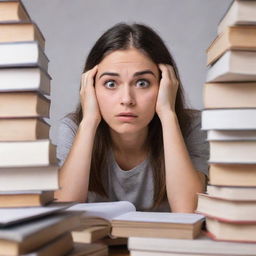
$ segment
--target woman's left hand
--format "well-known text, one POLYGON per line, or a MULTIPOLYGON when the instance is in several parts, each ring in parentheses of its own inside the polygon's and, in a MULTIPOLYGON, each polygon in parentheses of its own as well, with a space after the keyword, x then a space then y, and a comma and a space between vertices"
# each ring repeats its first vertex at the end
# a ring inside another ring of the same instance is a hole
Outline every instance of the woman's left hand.
POLYGON ((179 84, 178 80, 177 79, 173 68, 171 65, 163 64, 159 64, 158 66, 162 73, 162 77, 160 81, 159 89, 158 94, 156 105, 156 112, 158 115, 160 119, 167 113, 171 112, 175 113, 175 106, 176 96, 179 84))

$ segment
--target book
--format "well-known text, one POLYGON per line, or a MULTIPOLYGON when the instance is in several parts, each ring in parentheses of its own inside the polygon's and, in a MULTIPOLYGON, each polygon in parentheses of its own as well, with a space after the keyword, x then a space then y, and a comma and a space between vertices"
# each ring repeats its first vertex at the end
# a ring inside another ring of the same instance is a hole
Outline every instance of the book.
POLYGON ((38 42, 36 41, 29 41, 25 42, 20 42, 4 43, 0 43, 0 66, 1 68, 6 67, 39 67, 46 71, 48 68, 48 63, 49 61, 43 50, 40 47, 38 42))
POLYGON ((49 138, 49 135, 50 125, 43 120, 44 119, 36 118, 11 118, 13 119, 7 118, 0 118, 0 141, 4 142, 5 141, 32 141, 49 138))
POLYGON ((256 130, 256 119, 251 117, 256 116, 256 108, 254 109, 215 109, 203 110, 202 113, 202 121, 201 126, 202 130, 256 130))
POLYGON ((204 103, 204 108, 207 109, 231 108, 256 108, 256 82, 249 82, 245 83, 206 83, 204 87, 203 99, 204 103))
POLYGON ((38 27, 35 23, 26 21, 19 22, 11 21, 13 22, 8 21, 10 22, 0 22, 0 42, 11 42, 32 41, 37 41, 39 44, 42 50, 44 50, 45 46, 45 40, 43 35, 38 27))
POLYGON ((52 202, 54 199, 54 191, 42 191, 30 190, 32 191, 26 190, 28 191, 0 191, 0 206, 1 208, 6 207, 24 207, 41 206, 45 205, 48 203, 52 202))
POLYGON ((0 142, 0 153, 1 157, 0 168, 17 167, 41 166, 45 166, 57 164, 56 153, 56 147, 51 143, 49 139, 43 139, 45 140, 28 141, 4 142, 0 142))
POLYGON ((234 186, 221 186, 207 185, 207 194, 214 197, 227 200, 232 200, 237 201, 235 200, 241 201, 239 200, 250 201, 256 201, 256 187, 252 187, 234 186))
POLYGON ((82 224, 88 226, 93 224, 104 225, 102 224, 112 226, 111 234, 118 237, 141 236, 152 237, 173 237, 187 239, 194 238, 199 235, 204 218, 202 215, 194 214, 171 213, 155 212, 142 212, 136 211, 135 207, 130 202, 123 201, 119 202, 78 204, 68 209, 71 210, 81 210, 86 211, 84 215, 85 219, 82 219, 82 224))
POLYGON ((219 220, 214 218, 206 217, 206 226, 209 233, 207 234, 212 238, 216 240, 229 241, 251 242, 256 242, 256 222, 246 223, 234 223, 226 221, 219 220))
POLYGON ((204 215, 208 217, 216 218, 220 219, 224 221, 241 223, 256 222, 256 201, 233 200, 222 199, 204 194, 198 193, 198 203, 196 212, 204 215))
POLYGON ((242 186, 246 187, 251 186, 256 186, 256 165, 254 164, 210 164, 209 172, 209 176, 210 184, 214 185, 231 186, 242 186))
POLYGON ((59 167, 56 165, 51 165, 49 166, 44 166, 20 167, 16 167, 0 168, 0 192, 14 191, 41 190, 55 190, 59 189, 59 167))
POLYGON ((235 163, 242 164, 240 163, 251 164, 256 164, 256 141, 211 141, 209 142, 210 146, 210 158, 208 162, 211 163, 231 163, 229 164, 235 163))
POLYGON ((69 232, 61 235, 52 241, 51 241, 47 244, 41 247, 36 251, 26 254, 21 255, 23 256, 51 256, 49 255, 60 256, 67 255, 69 252, 73 250, 73 241, 70 232, 69 232))
POLYGON ((108 254, 108 247, 105 245, 98 243, 89 244, 81 243, 74 243, 74 249, 66 256, 107 256, 108 254))
MULTIPOLYGON (((23 233, 20 234, 17 229, 17 234, 15 234, 16 229, 20 227, 20 225, 26 229, 26 225, 27 221, 35 219, 39 221, 39 217, 49 216, 50 214, 61 212, 70 207, 75 203, 67 202, 56 202, 46 206, 38 207, 28 207, 6 208, 0 208, 0 242, 2 238, 3 239, 10 240, 22 241, 22 237, 23 233)), ((29 230, 22 229, 26 234, 29 230)), ((39 227, 35 227, 36 230, 39 227)), ((78 212, 79 214, 82 212, 78 212)), ((77 228, 78 226, 74 227, 77 228)))
POLYGON ((74 242, 87 243, 92 243, 109 235, 110 235, 110 226, 99 226, 85 227, 81 227, 81 226, 77 229, 72 231, 72 235, 74 242))
POLYGON ((50 93, 50 84, 51 78, 48 73, 39 68, 35 67, 29 68, 24 67, 22 68, 16 68, 0 69, 0 92, 4 92, 31 91, 37 91, 41 93, 42 94, 49 95, 50 93))
POLYGON ((256 81, 256 51, 229 50, 215 62, 212 66, 208 68, 207 73, 206 82, 235 82, 242 81, 240 82, 251 81, 256 81))
POLYGON ((79 220, 80 213, 60 213, 56 214, 42 218, 36 219, 32 221, 26 222, 8 227, 9 228, 0 229, 0 254, 8 256, 18 256, 18 255, 31 253, 39 249, 47 244, 52 241, 59 236, 79 226, 79 220))
POLYGON ((215 130, 209 130, 207 133, 207 140, 210 141, 230 141, 228 140, 235 141, 241 141, 241 140, 245 141, 249 140, 248 141, 256 140, 256 130, 246 130, 248 131, 242 130, 233 131, 227 130, 229 131, 215 130))
MULTIPOLYGON (((167 252, 149 251, 135 250, 131 250, 129 255, 134 256, 169 256, 225 256, 234 256, 234 254, 226 254, 228 253, 223 254, 219 254, 205 253, 202 255, 203 254, 185 253, 181 253, 171 252, 165 253, 167 252)), ((236 254, 236 256, 244 256, 244 254, 236 254)))
POLYGON ((131 252, 131 255, 138 255, 133 253, 134 252, 144 251, 150 254, 147 255, 158 255, 159 252, 161 256, 165 255, 169 255, 169 253, 175 253, 178 255, 192 255, 196 256, 201 255, 218 255, 247 256, 251 256, 255 255, 256 247, 256 243, 246 243, 236 242, 238 243, 230 242, 218 242, 208 238, 208 237, 202 235, 198 238, 193 240, 175 239, 148 238, 136 237, 130 237, 128 241, 128 247, 131 252))
POLYGON ((256 50, 256 26, 234 26, 230 27, 226 27, 224 31, 214 40, 207 50, 207 65, 211 65, 212 64, 221 56, 227 51, 232 49, 235 50, 244 50, 251 51, 256 50))
POLYGON ((26 9, 22 3, 22 1, 16 0, 7 1, 1 0, 0 3, 0 21, 30 21, 31 19, 26 9))
POLYGON ((50 100, 45 97, 42 95, 36 92, 3 92, 1 93, 0 94, 0 118, 4 118, 27 117, 49 117, 50 104, 50 100))
POLYGON ((256 3, 255 1, 247 0, 237 0, 232 2, 232 3, 218 25, 218 31, 217 29, 218 34, 222 33, 225 28, 229 26, 238 25, 252 25, 256 24, 256 18, 255 13, 256 7, 256 3))

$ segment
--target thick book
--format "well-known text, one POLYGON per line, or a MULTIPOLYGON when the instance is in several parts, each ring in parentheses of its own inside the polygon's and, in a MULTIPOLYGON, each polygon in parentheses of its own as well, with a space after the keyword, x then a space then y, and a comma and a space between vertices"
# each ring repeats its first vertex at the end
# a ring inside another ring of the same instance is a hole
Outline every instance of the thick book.
POLYGON ((44 191, 29 190, 25 191, 0 191, 0 206, 1 208, 8 207, 25 207, 42 206, 47 204, 53 201, 54 199, 54 191, 44 191))
POLYGON ((234 163, 241 164, 256 164, 256 141, 211 141, 209 142, 210 148, 210 157, 208 162, 211 163, 217 163, 236 164, 234 163))
POLYGON ((252 222, 256 222, 256 201, 233 200, 228 200, 215 197, 204 194, 198 193, 198 203, 196 212, 204 215, 209 217, 221 219, 224 221, 235 222, 239 223, 241 222, 245 223, 252 222))
MULTIPOLYGON (((78 204, 70 208, 70 210, 81 210, 85 211, 86 219, 82 221, 86 226, 86 223, 93 223, 93 218, 99 219, 98 225, 105 223, 112 226, 112 230, 111 235, 119 237, 139 236, 154 237, 164 237, 175 238, 192 239, 196 237, 200 234, 202 224, 204 217, 199 214, 166 213, 160 212, 142 212, 136 211, 134 205, 129 202, 123 201, 119 202, 101 203, 78 204)), ((98 223, 95 220, 94 223, 98 223)))
POLYGON ((20 190, 18 191, 37 190, 55 190, 59 189, 59 167, 56 165, 52 165, 48 166, 16 167, 0 168, 0 191, 2 192, 11 191, 15 191, 20 190))
POLYGON ((26 42, 20 42, 4 43, 0 43, 0 66, 1 68, 18 67, 39 67, 46 71, 48 68, 48 63, 49 61, 43 50, 42 50, 37 41, 28 41, 26 42))
MULTIPOLYGON (((18 241, 22 241, 22 236, 19 232, 15 235, 13 231, 20 225, 26 228, 26 222, 30 220, 34 220, 40 217, 48 216, 56 213, 61 212, 70 207, 75 203, 63 202, 56 202, 46 206, 36 207, 28 207, 6 208, 0 208, 0 239, 14 240, 18 241)), ((28 231, 21 229, 26 232, 28 231)), ((37 228, 39 227, 35 227, 35 229, 37 228)))
POLYGON ((250 82, 244 83, 206 83, 204 86, 204 91, 203 95, 204 107, 206 109, 233 108, 256 108, 256 82, 250 82))
POLYGON ((108 248, 106 245, 99 243, 88 244, 84 243, 74 243, 74 247, 72 251, 68 254, 65 256, 105 256, 109 255, 108 252, 108 248))
POLYGON ((100 239, 101 239, 110 235, 111 229, 110 231, 110 226, 101 226, 83 227, 82 225, 77 229, 72 231, 72 235, 74 242, 83 243, 91 243, 95 242, 100 239))
POLYGON ((0 22, 0 42, 12 42, 33 41, 37 41, 42 49, 43 51, 45 47, 45 40, 43 35, 38 27, 35 23, 31 22, 17 22, 11 21, 13 22, 0 22))
POLYGON ((28 117, 49 117, 50 105, 50 100, 45 97, 37 92, 0 92, 0 118, 5 118, 28 117))
POLYGON ((147 238, 137 237, 130 237, 128 241, 128 247, 131 253, 131 255, 135 255, 139 256, 139 254, 132 253, 142 251, 146 252, 143 256, 150 255, 158 255, 159 252, 161 256, 168 255, 172 253, 176 253, 176 255, 194 255, 192 256, 201 255, 212 255, 247 256, 255 256, 256 244, 250 243, 252 244, 236 242, 238 243, 230 242, 218 242, 211 239, 205 236, 200 236, 199 238, 194 240, 174 239, 147 238))
POLYGON ((210 141, 232 141, 249 141, 256 140, 256 130, 245 131, 243 130, 232 131, 228 130, 229 131, 215 130, 209 130, 207 133, 207 140, 210 141))
POLYGON ((56 147, 51 143, 49 139, 43 139, 45 140, 28 141, 4 142, 0 142, 0 156, 1 154, 0 168, 17 167, 45 166, 57 164, 56 153, 56 147))
POLYGON ((210 184, 214 185, 227 186, 243 186, 245 187, 256 186, 256 164, 210 164, 209 172, 209 176, 210 184))
POLYGON ((203 110, 202 113, 202 125, 201 123, 202 130, 256 130, 256 118, 251 118, 256 116, 256 108, 252 109, 215 109, 203 110))
POLYGON ((252 243, 252 242, 256 243, 256 222, 242 223, 236 223, 225 221, 218 219, 214 218, 206 217, 206 226, 207 230, 209 233, 210 237, 211 237, 216 240, 226 241, 243 242, 248 242, 252 243))
POLYGON ((232 49, 235 50, 243 50, 252 51, 256 50, 256 26, 235 26, 231 27, 228 27, 215 39, 207 50, 207 65, 213 64, 213 63, 227 51, 232 49))
POLYGON ((0 141, 4 142, 9 141, 32 141, 49 138, 50 125, 43 120, 44 119, 36 118, 0 118, 0 141))
POLYGON ((50 86, 51 78, 48 73, 37 67, 27 68, 21 67, 23 68, 16 68, 0 69, 0 92, 14 92, 21 91, 19 92, 26 91, 37 91, 43 94, 49 95, 50 93, 50 86))
POLYGON ((207 194, 216 198, 218 198, 228 200, 232 200, 237 201, 235 200, 241 201, 239 200, 250 201, 256 201, 256 186, 252 187, 236 186, 221 186, 207 185, 207 194))
POLYGON ((240 82, 251 81, 256 81, 256 51, 229 50, 214 63, 207 71, 206 82, 235 82, 242 81, 240 82))
POLYGON ((255 13, 256 7, 256 3, 255 1, 247 0, 234 0, 223 17, 218 25, 218 34, 222 33, 225 29, 226 27, 236 25, 255 25, 256 23, 256 17, 255 13))
POLYGON ((21 256, 63 256, 68 254, 69 253, 73 250, 73 245, 74 245, 70 231, 59 236, 45 245, 36 250, 36 251, 28 253, 29 254, 24 254, 21 256))
POLYGON ((31 19, 26 9, 22 3, 22 1, 16 0, 10 0, 6 1, 2 0, 0 2, 0 21, 31 21, 31 19))
POLYGON ((0 229, 0 254, 8 256, 18 256, 18 255, 31 253, 39 249, 47 244, 52 241, 59 236, 79 226, 80 220, 80 213, 61 213, 57 214, 53 214, 53 215, 29 221, 17 225, 13 225, 7 228, 0 229))

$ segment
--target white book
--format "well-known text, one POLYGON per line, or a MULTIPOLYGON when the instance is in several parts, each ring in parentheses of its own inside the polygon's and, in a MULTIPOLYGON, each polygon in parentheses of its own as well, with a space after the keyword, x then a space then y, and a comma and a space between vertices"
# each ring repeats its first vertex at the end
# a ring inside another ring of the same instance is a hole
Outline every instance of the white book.
POLYGON ((0 142, 0 168, 13 167, 19 167, 40 166, 46 166, 57 163, 56 154, 56 146, 52 145, 49 139, 41 139, 43 140, 30 141, 0 142))
POLYGON ((43 94, 49 95, 50 93, 50 84, 51 78, 46 72, 39 68, 35 67, 36 68, 16 68, 0 69, 0 92, 21 91, 38 91, 43 94))
POLYGON ((235 2, 234 0, 224 16, 220 22, 218 26, 218 34, 222 33, 225 29, 227 26, 240 25, 255 25, 256 23, 256 2, 251 0, 236 0, 235 2))
POLYGON ((213 109, 209 110, 203 110, 202 113, 202 130, 256 130, 256 109, 213 109))
POLYGON ((19 191, 19 193, 23 191, 32 190, 55 190, 59 189, 59 175, 58 166, 54 165, 50 166, 46 166, 22 167, 4 168, 0 168, 0 191, 4 193, 14 191, 19 191))
POLYGON ((256 141, 210 141, 210 156, 209 163, 230 164, 256 164, 256 141))
MULTIPOLYGON (((204 236, 202 236, 196 239, 172 239, 154 238, 132 237, 128 238, 128 248, 132 253, 130 254, 135 256, 140 254, 133 253, 133 251, 143 251, 151 253, 150 255, 157 255, 159 253, 165 253, 166 256, 170 253, 185 254, 198 256, 201 255, 215 255, 250 256, 255 256, 256 247, 256 243, 247 243, 235 242, 237 243, 215 241, 211 239, 204 236)), ((165 254, 159 254, 160 256, 165 254)))
POLYGON ((250 51, 240 51, 228 51, 221 57, 208 69, 206 81, 209 82, 223 82, 234 81, 236 82, 241 81, 245 82, 246 81, 256 81, 256 52, 250 51))
POLYGON ((256 140, 256 130, 247 131, 243 130, 239 130, 235 131, 229 130, 225 131, 221 130, 209 130, 207 133, 207 140, 210 141, 237 141, 244 140, 249 141, 256 140))
MULTIPOLYGON (((64 202, 63 203, 57 202, 58 203, 53 203, 49 205, 40 207, 29 207, 7 208, 0 208, 0 226, 4 227, 5 226, 11 225, 19 223, 23 223, 25 220, 29 220, 37 218, 43 216, 49 215, 53 213, 62 211, 70 207, 74 203, 70 203, 64 202)), ((8 230, 6 230, 0 229, 0 238, 5 239, 11 239, 15 240, 16 239, 12 236, 15 234, 8 234, 8 230)), ((20 236, 19 235, 18 233, 16 237, 20 236)), ((20 238, 16 240, 21 240, 21 238, 20 238)))
POLYGON ((221 186, 207 185, 207 194, 214 197, 228 200, 232 200, 237 201, 235 200, 242 201, 240 200, 249 201, 256 201, 256 187, 245 187, 239 186, 241 187, 235 186, 221 186))
POLYGON ((0 67, 25 67, 38 66, 42 68, 43 70, 47 70, 48 68, 48 63, 49 61, 47 57, 36 41, 27 41, 29 42, 24 42, 4 43, 0 43, 0 67))

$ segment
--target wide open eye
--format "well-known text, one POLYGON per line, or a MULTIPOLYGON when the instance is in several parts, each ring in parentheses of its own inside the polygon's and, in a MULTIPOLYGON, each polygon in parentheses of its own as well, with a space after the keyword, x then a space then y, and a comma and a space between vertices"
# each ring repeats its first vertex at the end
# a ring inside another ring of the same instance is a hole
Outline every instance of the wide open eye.
POLYGON ((150 82, 148 80, 144 79, 139 79, 141 80, 137 80, 136 85, 137 87, 142 88, 146 88, 150 86, 150 82))
POLYGON ((109 89, 114 89, 116 86, 116 84, 114 80, 109 80, 105 82, 104 81, 104 86, 109 89))

